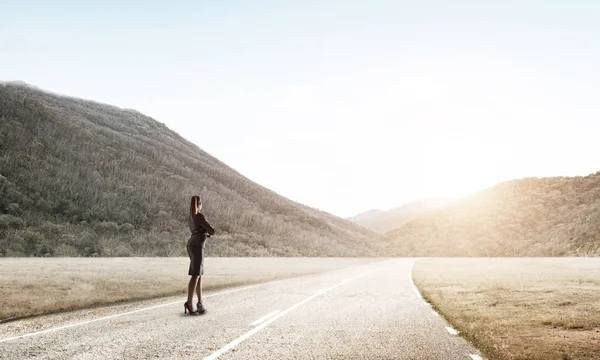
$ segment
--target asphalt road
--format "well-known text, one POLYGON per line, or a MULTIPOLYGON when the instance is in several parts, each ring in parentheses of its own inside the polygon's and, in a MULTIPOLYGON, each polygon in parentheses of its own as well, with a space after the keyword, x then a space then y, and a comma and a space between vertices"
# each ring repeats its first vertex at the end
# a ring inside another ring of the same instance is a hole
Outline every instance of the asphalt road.
POLYGON ((324 273, 207 294, 205 301, 208 312, 201 316, 183 315, 183 298, 170 298, 54 315, 0 324, 0 359, 144 359, 157 358, 180 359, 465 359, 478 359, 479 352, 459 336, 419 297, 410 280, 411 269, 414 259, 398 259, 324 273))

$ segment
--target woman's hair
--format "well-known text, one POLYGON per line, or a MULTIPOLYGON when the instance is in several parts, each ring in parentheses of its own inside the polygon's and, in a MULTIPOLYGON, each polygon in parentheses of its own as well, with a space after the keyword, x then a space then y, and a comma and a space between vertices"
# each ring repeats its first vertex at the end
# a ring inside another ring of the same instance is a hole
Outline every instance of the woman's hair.
POLYGON ((192 216, 196 214, 197 209, 202 203, 199 196, 195 195, 191 197, 190 210, 190 216, 192 216))

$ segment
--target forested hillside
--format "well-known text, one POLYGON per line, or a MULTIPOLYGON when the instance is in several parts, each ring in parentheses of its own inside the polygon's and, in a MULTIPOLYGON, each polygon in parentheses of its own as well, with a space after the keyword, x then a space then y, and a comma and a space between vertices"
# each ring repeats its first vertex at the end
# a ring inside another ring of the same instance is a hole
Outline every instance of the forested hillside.
POLYGON ((432 214, 412 221, 383 236, 390 254, 410 256, 600 256, 600 172, 584 177, 529 178, 505 182, 466 198, 432 214))
POLYGON ((204 199, 207 219, 216 226, 218 236, 209 239, 208 254, 214 256, 338 256, 379 254, 379 240, 375 234, 347 221, 291 201, 251 181, 158 122, 136 111, 44 92, 22 84, 4 83, 0 85, 0 256, 185 256, 185 244, 188 238, 187 219, 189 196, 198 194, 204 199))

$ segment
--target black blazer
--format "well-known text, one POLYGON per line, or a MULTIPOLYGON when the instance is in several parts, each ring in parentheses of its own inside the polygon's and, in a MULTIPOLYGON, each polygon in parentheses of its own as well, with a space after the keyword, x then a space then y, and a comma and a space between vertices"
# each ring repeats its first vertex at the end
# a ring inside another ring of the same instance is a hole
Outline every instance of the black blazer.
POLYGON ((215 230, 207 221, 204 215, 200 213, 191 216, 188 220, 188 224, 192 235, 190 241, 187 245, 196 246, 201 246, 201 244, 197 244, 198 240, 202 242, 206 239, 206 234, 215 235, 215 230))

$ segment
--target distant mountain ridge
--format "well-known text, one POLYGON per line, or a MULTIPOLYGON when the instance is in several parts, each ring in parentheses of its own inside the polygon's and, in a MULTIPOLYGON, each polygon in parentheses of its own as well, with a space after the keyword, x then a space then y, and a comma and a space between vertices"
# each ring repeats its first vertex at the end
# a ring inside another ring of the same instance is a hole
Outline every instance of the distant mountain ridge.
POLYGON ((185 256, 185 244, 189 234, 186 220, 189 197, 198 193, 205 202, 204 213, 217 230, 217 236, 209 240, 206 251, 213 256, 365 256, 381 254, 381 244, 377 235, 348 221, 289 200, 255 183, 171 130, 163 124, 136 111, 51 93, 17 82, 0 82, 0 256, 185 256))
POLYGON ((372 209, 358 214, 354 216, 346 218, 347 220, 355 222, 364 219, 368 219, 380 214, 381 214, 385 211, 378 209, 372 209))
POLYGON ((528 178, 504 182, 458 201, 434 213, 417 218, 386 234, 384 238, 389 255, 406 256, 600 256, 600 172, 588 176, 570 177, 528 178))
POLYGON ((366 228, 379 233, 385 233, 394 229, 398 228, 408 222, 419 217, 440 209, 452 203, 454 199, 429 199, 412 202, 386 211, 374 209, 354 216, 346 219, 356 223, 366 228))

